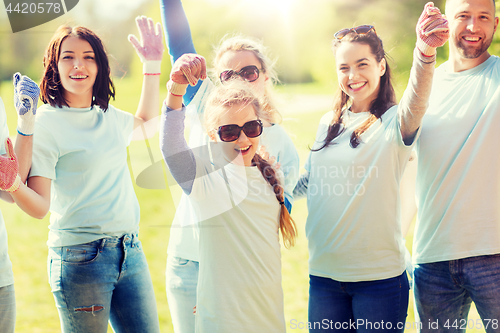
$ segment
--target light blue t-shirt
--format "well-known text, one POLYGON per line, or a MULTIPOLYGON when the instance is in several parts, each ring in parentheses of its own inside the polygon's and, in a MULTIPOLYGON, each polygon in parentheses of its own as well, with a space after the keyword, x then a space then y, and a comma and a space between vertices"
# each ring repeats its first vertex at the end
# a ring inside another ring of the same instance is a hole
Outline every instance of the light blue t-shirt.
POLYGON ((183 141, 184 127, 184 111, 168 110, 162 114, 161 146, 164 157, 175 179, 182 184, 187 184, 184 180, 184 169, 195 170, 192 186, 182 187, 188 194, 188 201, 192 207, 191 212, 198 223, 199 237, 199 276, 197 289, 196 332, 216 332, 220 333, 239 332, 286 332, 284 315, 279 236, 280 213, 281 207, 272 186, 268 183, 257 166, 244 166, 241 154, 229 163, 221 150, 225 150, 220 143, 211 146, 210 152, 200 155, 191 149, 186 155, 187 143, 183 141))
POLYGON ((500 58, 491 55, 484 63, 471 69, 457 73, 450 71, 448 62, 441 65, 435 72, 432 91, 427 112, 423 119, 422 132, 417 145, 418 162, 417 187, 417 200, 418 210, 413 249, 413 258, 415 263, 426 263, 453 260, 468 257, 500 253, 500 146, 500 58))
MULTIPOLYGON (((12 269, 12 265, 8 253, 8 241, 7 232, 2 214, 0 213, 0 288, 14 283, 14 278, 12 269)), ((6 154, 5 145, 5 140, 9 137, 9 133, 7 125, 7 121, 5 109, 2 99, 0 97, 0 154, 6 154)))
MULTIPOLYGON (((351 133, 356 129, 371 115, 367 112, 355 113, 347 111, 343 121, 347 129, 327 147, 319 151, 310 153, 305 169, 309 174, 307 193, 308 215, 306 225, 309 253, 309 274, 345 282, 367 281, 385 279, 401 275, 405 269, 405 248, 401 232, 401 213, 399 191, 399 183, 412 149, 412 145, 406 146, 402 139, 398 117, 398 106, 393 106, 361 136, 362 143, 354 149, 349 146, 351 133)), ((321 118, 313 150, 322 146, 333 117, 333 110, 321 118)))
POLYGON ((106 113, 96 106, 89 108, 60 108, 43 105, 37 112, 33 151, 33 158, 30 177, 39 176, 51 179, 50 229, 47 243, 49 247, 67 246, 85 243, 106 237, 117 236, 137 231, 140 217, 139 206, 134 190, 127 163, 127 147, 130 143, 134 120, 133 116, 110 105, 106 113))

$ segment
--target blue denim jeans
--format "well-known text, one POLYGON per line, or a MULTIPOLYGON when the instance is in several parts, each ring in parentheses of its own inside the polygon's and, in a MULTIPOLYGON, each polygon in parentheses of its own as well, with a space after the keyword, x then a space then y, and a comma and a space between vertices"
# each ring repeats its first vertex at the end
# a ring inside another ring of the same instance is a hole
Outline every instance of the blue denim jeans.
POLYGON ((14 283, 0 288, 0 332, 5 333, 14 333, 15 329, 16 313, 16 307, 15 294, 14 283))
POLYGON ((448 261, 415 265, 414 272, 414 284, 415 304, 419 319, 422 324, 422 332, 465 332, 465 328, 474 328, 488 332, 500 332, 500 254, 495 255, 480 256, 448 261), (468 320, 468 313, 473 300, 482 321, 468 320))
POLYGON ((196 304, 197 296, 197 289, 199 269, 199 262, 189 260, 177 257, 167 256, 166 281, 166 293, 173 325, 175 333, 195 333, 195 316, 193 313, 193 308, 196 304))
POLYGON ((107 333, 108 319, 115 332, 159 332, 159 323, 154 292, 148 266, 137 234, 131 234, 120 237, 106 238, 88 243, 72 246, 49 248, 48 268, 49 280, 59 314, 63 332, 80 333, 107 333))
POLYGON ((354 332, 403 332, 407 314, 409 295, 409 285, 406 271, 401 276, 380 280, 356 282, 341 282, 331 279, 310 275, 309 306, 309 324, 312 328, 308 332, 324 332, 331 331, 354 332))

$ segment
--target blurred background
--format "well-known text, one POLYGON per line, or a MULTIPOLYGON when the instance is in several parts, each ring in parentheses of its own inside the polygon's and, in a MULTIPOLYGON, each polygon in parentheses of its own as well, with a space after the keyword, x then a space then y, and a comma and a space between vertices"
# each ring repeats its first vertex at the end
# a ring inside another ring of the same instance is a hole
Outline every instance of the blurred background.
MULTIPOLYGON (((392 57, 396 76, 404 77, 410 68, 415 37, 414 28, 426 0, 420 0, 262 0, 184 0, 183 4, 188 17, 197 51, 211 60, 213 46, 226 34, 238 32, 260 38, 277 60, 277 67, 282 84, 318 83, 324 86, 335 86, 334 64, 330 45, 334 33, 342 28, 351 27, 363 24, 373 24, 384 42, 387 53, 392 57)), ((103 40, 112 59, 113 73, 116 78, 130 77, 139 74, 140 66, 133 50, 127 43, 127 34, 136 33, 134 17, 144 15, 160 20, 158 0, 80 0, 77 6, 64 16, 37 27, 12 34, 5 10, 0 10, 0 80, 9 80, 13 72, 21 70, 32 78, 39 78, 42 68, 41 63, 45 47, 56 28, 63 23, 86 26, 97 32, 103 40)), ((447 58, 447 52, 444 48, 439 54, 440 59, 447 58)), ((444 0, 437 0, 436 5, 444 9, 444 0)), ((165 74, 169 69, 169 61, 164 61, 165 74)))
MULTIPOLYGON (((412 61, 412 54, 416 39, 415 26, 426 0, 185 0, 183 4, 189 21, 196 50, 211 63, 214 46, 227 34, 240 33, 261 39, 275 60, 280 82, 276 88, 284 126, 290 134, 298 150, 302 166, 313 142, 319 118, 330 109, 337 86, 334 58, 331 49, 332 34, 341 29, 366 24, 374 25, 390 58, 389 63, 393 70, 394 84, 399 100, 406 86, 412 61)), ((159 0, 79 0, 78 5, 67 14, 43 25, 13 34, 4 7, 0 6, 0 95, 5 103, 11 136, 15 133, 17 117, 13 105, 12 74, 19 71, 39 82, 43 67, 42 63, 44 50, 56 28, 62 24, 81 25, 91 28, 101 37, 108 51, 117 92, 116 100, 111 103, 121 109, 134 113, 138 103, 142 81, 142 66, 127 38, 129 34, 137 34, 134 18, 139 15, 149 16, 160 22, 159 0)), ((17 304, 17 332, 60 332, 59 320, 48 282, 46 269, 48 217, 41 221, 30 218, 15 206, 0 202, 9 235, 9 252, 14 269, 17 304)), ((148 260, 154 284, 162 332, 173 332, 165 292, 165 265, 170 226, 175 210, 175 205, 168 187, 159 175, 157 189, 146 189, 136 186, 136 192, 141 205, 141 238, 148 260)), ((294 204, 293 216, 299 228, 299 238, 296 246, 290 250, 283 250, 283 282, 287 328, 289 332, 308 332, 299 324, 307 322, 307 305, 308 283, 307 263, 308 257, 304 226, 307 215, 306 201, 302 200, 294 204)), ((161 158, 157 136, 147 141, 132 143, 129 149, 129 163, 132 180, 161 158)), ((170 60, 166 51, 162 66, 161 95, 166 95, 165 85, 170 71, 170 60)), ((415 332, 413 304, 409 304, 407 332, 415 332)), ((438 64, 446 60, 448 54, 447 45, 438 50, 438 64)), ((500 54, 500 43, 496 36, 489 53, 500 54)), ((444 12, 444 0, 438 0, 434 3, 444 12)), ((407 245, 411 250, 412 228, 407 238, 407 245)), ((475 320, 477 316, 473 309, 470 317, 475 320)), ((469 332, 482 331, 469 328, 469 332)))

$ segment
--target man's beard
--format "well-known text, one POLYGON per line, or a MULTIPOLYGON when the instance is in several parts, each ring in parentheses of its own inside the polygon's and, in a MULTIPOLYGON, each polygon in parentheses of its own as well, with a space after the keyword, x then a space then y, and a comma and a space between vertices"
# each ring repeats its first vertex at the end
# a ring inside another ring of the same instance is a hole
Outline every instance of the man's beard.
POLYGON ((457 42, 456 45, 458 50, 462 57, 466 58, 467 59, 475 59, 479 57, 485 52, 486 52, 489 47, 491 44, 493 37, 491 35, 490 39, 485 40, 479 45, 475 47, 473 46, 465 46, 461 38, 457 38, 457 42))

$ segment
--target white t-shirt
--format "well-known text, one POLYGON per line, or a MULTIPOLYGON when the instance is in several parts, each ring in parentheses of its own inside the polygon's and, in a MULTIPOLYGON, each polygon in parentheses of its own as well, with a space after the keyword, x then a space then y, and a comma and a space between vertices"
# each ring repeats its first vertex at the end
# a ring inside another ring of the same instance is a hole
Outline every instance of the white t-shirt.
POLYGON ((54 107, 44 105, 37 110, 32 167, 30 176, 40 176, 51 179, 50 229, 47 243, 49 247, 67 246, 85 243, 106 237, 117 236, 138 231, 140 214, 138 201, 135 194, 127 163, 127 147, 130 142, 134 119, 132 115, 110 106, 105 113, 98 107, 84 108, 54 107))
MULTIPOLYGON (((260 145, 264 145, 271 156, 275 156, 277 161, 281 164, 281 170, 283 171, 285 179, 284 183, 285 195, 288 200, 293 204, 293 198, 292 193, 299 176, 299 159, 297 151, 291 139, 284 129, 278 123, 270 127, 264 127, 263 133, 260 138, 260 145)), ((198 234, 196 225, 198 221, 194 217, 192 209, 187 201, 187 196, 182 192, 176 208, 176 213, 170 231, 170 237, 167 251, 169 255, 195 261, 199 261, 198 246, 198 234)), ((186 127, 189 128, 189 146, 192 148, 200 147, 208 144, 209 140, 203 125, 203 116, 207 99, 214 86, 210 80, 205 80, 190 103, 186 108, 186 127)))
POLYGON ((249 167, 239 166, 231 163, 216 171, 208 164, 203 164, 197 159, 197 175, 189 199, 198 215, 197 219, 204 221, 199 224, 199 245, 200 267, 197 294, 196 332, 238 333, 273 332, 285 332, 283 293, 281 285, 281 263, 279 239, 279 218, 280 206, 271 187, 263 177, 257 167, 249 167), (226 207, 225 213, 219 214, 221 207, 226 207))
MULTIPOLYGON (((14 278, 12 269, 12 265, 8 253, 8 241, 7 232, 2 214, 0 213, 0 288, 14 283, 14 278)), ((7 125, 7 121, 5 109, 2 99, 0 97, 0 154, 6 154, 5 145, 5 140, 9 137, 9 133, 7 125)))
POLYGON ((452 260, 468 257, 500 253, 500 156, 498 152, 500 143, 500 60, 497 56, 493 56, 477 67, 461 72, 451 72, 448 61, 436 70, 428 110, 423 120, 422 131, 417 147, 418 158, 417 195, 418 214, 413 247, 413 258, 416 263, 425 263, 452 260))
MULTIPOLYGON (((412 145, 406 146, 402 139, 397 111, 399 107, 393 106, 361 136, 362 143, 354 149, 349 146, 351 133, 356 129, 371 115, 367 112, 359 113, 347 112, 345 119, 346 130, 327 147, 317 152, 311 152, 305 167, 309 174, 309 180, 307 192, 308 214, 306 229, 310 257, 309 262, 309 274, 345 282, 367 281, 391 278, 402 274, 405 269, 405 247, 401 233, 401 217, 399 191, 399 183, 412 149, 412 145)), ((321 119, 313 149, 321 147, 333 118, 332 110, 321 119)))

